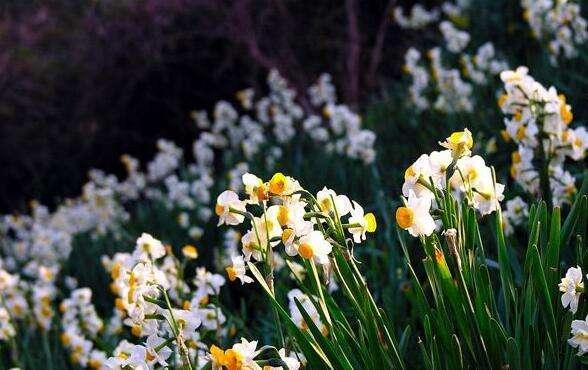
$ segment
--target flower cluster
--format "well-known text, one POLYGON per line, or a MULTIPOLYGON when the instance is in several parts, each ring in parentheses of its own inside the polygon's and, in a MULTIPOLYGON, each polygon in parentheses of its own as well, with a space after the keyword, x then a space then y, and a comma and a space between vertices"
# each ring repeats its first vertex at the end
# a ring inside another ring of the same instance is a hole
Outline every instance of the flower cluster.
POLYGON ((274 163, 283 155, 282 147, 293 140, 299 134, 306 133, 312 141, 323 144, 328 152, 342 154, 353 159, 358 159, 367 164, 372 162, 375 157, 374 145, 375 139, 374 132, 361 128, 361 118, 345 105, 336 104, 336 91, 329 74, 322 74, 317 82, 308 88, 308 99, 312 105, 305 111, 297 101, 297 93, 289 87, 287 82, 275 69, 269 73, 267 81, 269 89, 269 94, 256 100, 253 91, 249 89, 240 91, 237 95, 242 113, 226 100, 216 103, 212 121, 205 111, 193 112, 192 116, 201 132, 193 147, 195 157, 198 165, 210 167, 215 157, 215 149, 228 150, 250 161, 262 154, 267 168, 272 168, 274 163))
POLYGON ((403 29, 410 29, 415 30, 424 28, 440 20, 441 13, 445 14, 450 20, 458 22, 463 18, 464 11, 470 6, 470 0, 459 0, 455 1, 447 1, 441 4, 440 8, 435 7, 430 10, 426 10, 426 8, 418 3, 413 5, 408 15, 405 15, 403 10, 400 6, 393 9, 392 16, 393 20, 403 29))
POLYGON ((405 172, 405 179, 402 189, 404 206, 399 207, 396 212, 397 225, 406 230, 413 236, 430 236, 437 226, 432 215, 432 208, 443 209, 440 199, 440 194, 451 189, 457 197, 465 197, 469 204, 476 209, 483 215, 491 213, 500 209, 500 202, 503 198, 504 185, 497 183, 494 178, 492 169, 486 165, 484 159, 477 155, 471 156, 471 149, 473 145, 472 133, 467 129, 460 132, 455 132, 444 141, 439 144, 447 149, 420 156, 405 172))
POLYGON ((72 291, 70 297, 64 300, 60 304, 59 309, 62 315, 61 320, 62 327, 61 342, 70 352, 70 360, 73 364, 97 370, 106 369, 106 363, 107 357, 105 352, 95 348, 93 341, 104 328, 103 321, 99 318, 91 301, 92 295, 91 289, 87 288, 82 288, 72 291))
POLYGON ((250 282, 246 275, 245 261, 267 261, 273 266, 273 249, 281 243, 287 255, 291 258, 299 255, 303 260, 312 261, 321 265, 330 264, 329 257, 333 246, 323 230, 334 227, 329 217, 347 218, 347 223, 341 224, 357 244, 366 239, 366 232, 373 232, 376 228, 376 221, 373 213, 365 213, 363 208, 356 202, 325 187, 314 196, 302 188, 297 180, 279 173, 274 174, 270 180, 266 182, 254 175, 248 173, 242 176, 246 197, 243 201, 236 192, 227 190, 220 194, 216 201, 215 212, 219 218, 219 225, 241 225, 247 217, 252 227, 241 237, 242 255, 232 259, 234 264, 227 269, 231 280, 238 278, 243 283, 250 282), (256 216, 257 211, 261 211, 260 215, 256 216))
POLYGON ((103 257, 103 263, 113 279, 111 289, 117 297, 115 301, 117 312, 125 326, 130 327, 132 335, 146 339, 145 344, 135 345, 123 340, 108 361, 109 366, 140 368, 139 365, 151 368, 157 364, 166 366, 169 356, 173 353, 178 356, 177 360, 185 364, 196 362, 204 365, 207 346, 200 342, 201 333, 210 332, 220 335, 226 330, 223 326, 226 319, 219 307, 211 302, 211 297, 218 296, 225 280, 222 276, 208 272, 203 268, 196 268, 192 287, 183 279, 186 262, 198 258, 198 251, 193 245, 187 245, 181 249, 185 259, 183 263, 172 252, 171 247, 166 246, 145 232, 137 241, 134 253, 116 253, 113 258, 103 257))
POLYGON ((573 129, 569 127, 573 117, 570 105, 566 103, 566 98, 553 87, 547 89, 530 76, 526 67, 520 67, 513 71, 505 71, 501 73, 501 78, 504 83, 505 93, 500 96, 498 103, 503 113, 508 116, 504 120, 506 127, 503 136, 517 144, 518 148, 512 155, 511 175, 528 193, 541 194, 545 197, 553 196, 553 203, 559 205, 569 200, 576 191, 574 177, 563 168, 566 158, 576 161, 584 160, 588 146, 588 133, 584 127, 573 129))
POLYGON ((470 36, 466 31, 461 31, 454 26, 452 22, 448 21, 442 21, 439 26, 439 29, 445 39, 446 45, 447 50, 453 53, 459 53, 465 49, 468 44, 470 40, 470 36))
POLYGON ((559 57, 563 57, 567 59, 576 57, 578 53, 577 46, 582 44, 588 41, 588 22, 582 17, 581 12, 580 5, 573 1, 563 0, 546 1, 526 0, 522 0, 521 5, 524 10, 524 18, 529 24, 535 38, 548 43, 548 47, 551 63, 556 65, 559 57))
POLYGON ((504 231, 506 235, 511 235, 514 231, 514 227, 524 224, 527 220, 529 212, 527 203, 520 197, 519 196, 507 201, 506 206, 502 214, 502 223, 504 231))
POLYGON ((395 21, 401 28, 406 29, 420 29, 425 27, 432 23, 438 21, 440 14, 439 9, 426 10, 421 4, 416 4, 411 8, 409 16, 405 15, 403 9, 400 7, 395 7, 393 11, 393 17, 395 21))
POLYGON ((466 53, 461 53, 460 58, 463 69, 463 74, 456 68, 446 68, 443 64, 442 49, 438 47, 430 49, 427 54, 430 61, 428 66, 423 63, 421 54, 416 48, 410 48, 405 55, 404 72, 411 76, 411 84, 409 88, 410 101, 418 111, 423 111, 431 107, 442 112, 471 112, 474 108, 474 102, 472 97, 473 85, 487 85, 489 80, 497 75, 507 67, 506 63, 497 57, 493 44, 488 42, 479 47, 473 56, 466 53))
POLYGON ((299 358, 303 355, 293 353, 287 354, 285 349, 281 349, 277 351, 272 347, 263 347, 257 350, 257 341, 249 341, 245 338, 241 338, 241 342, 235 343, 231 348, 224 350, 215 345, 211 346, 209 357, 211 360, 212 369, 217 370, 229 369, 244 370, 280 369, 298 370, 301 366, 299 358), (268 360, 264 359, 265 355, 272 352, 276 352, 274 357, 268 360))

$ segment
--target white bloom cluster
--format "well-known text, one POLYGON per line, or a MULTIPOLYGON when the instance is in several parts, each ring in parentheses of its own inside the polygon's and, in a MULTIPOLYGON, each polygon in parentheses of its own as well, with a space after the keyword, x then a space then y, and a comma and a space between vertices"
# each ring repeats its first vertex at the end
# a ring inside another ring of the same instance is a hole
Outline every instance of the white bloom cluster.
MULTIPOLYGON (((207 348, 200 340, 202 331, 226 333, 224 326, 226 319, 220 308, 210 302, 210 296, 218 296, 226 280, 220 275, 211 273, 202 267, 197 267, 191 287, 183 278, 185 264, 180 262, 161 242, 145 232, 137 241, 134 253, 117 253, 111 258, 104 256, 103 263, 113 280, 110 288, 116 295, 117 315, 121 317, 124 325, 131 328, 131 333, 138 337, 146 337, 145 344, 135 345, 123 340, 106 363, 113 368, 128 366, 135 368, 141 364, 152 370, 156 364, 164 366, 172 352, 172 344, 176 342, 177 353, 181 354, 179 361, 184 361, 184 356, 203 358, 207 348), (159 302, 169 302, 173 305, 163 308, 159 302), (173 308, 181 305, 182 309, 173 308)), ((195 247, 188 245, 182 249, 183 256, 193 260, 199 256, 195 247)), ((204 365, 205 359, 200 364, 204 365)))
POLYGON ((471 96, 473 88, 471 84, 463 80, 458 69, 445 69, 442 64, 441 59, 441 48, 434 48, 430 50, 428 55, 431 61, 432 74, 435 79, 437 89, 439 93, 436 100, 433 105, 435 109, 444 112, 457 112, 462 111, 471 112, 473 109, 473 104, 471 96))
POLYGON ((470 36, 466 31, 461 31, 454 26, 452 22, 448 21, 442 21, 439 26, 439 29, 445 39, 446 45, 447 50, 453 53, 459 53, 465 49, 468 44, 470 40, 470 36))
POLYGON ((435 7, 430 10, 426 10, 426 8, 420 4, 414 4, 410 10, 409 14, 405 15, 403 9, 400 7, 395 7, 392 14, 393 20, 402 28, 416 30, 423 28, 440 20, 441 12, 444 14, 451 20, 456 20, 462 17, 466 9, 470 7, 470 0, 457 0, 455 1, 447 1, 441 4, 440 9, 435 7))
POLYGON ((506 207, 502 214, 503 220, 502 224, 506 235, 511 235, 514 231, 514 227, 523 224, 527 221, 528 213, 528 204, 520 197, 518 196, 506 202, 506 207))
POLYGON ((463 66, 463 76, 457 68, 446 69, 442 62, 442 49, 438 47, 429 50, 427 54, 430 61, 430 75, 426 65, 422 61, 421 53, 416 48, 410 48, 405 55, 405 62, 403 69, 411 78, 411 84, 409 88, 410 101, 417 111, 423 111, 432 107, 442 112, 471 112, 474 108, 474 102, 472 97, 473 85, 486 85, 490 79, 506 68, 507 64, 496 56, 493 44, 489 42, 479 47, 476 53, 473 57, 466 53, 461 54, 460 58, 463 66), (471 82, 464 79, 468 78, 471 82))
POLYGON ((172 142, 164 139, 158 139, 157 144, 158 152, 152 161, 147 166, 148 172, 147 177, 152 183, 163 179, 179 167, 183 155, 183 151, 172 142))
POLYGON ((473 57, 465 53, 461 55, 461 60, 464 70, 464 75, 473 81, 476 85, 486 85, 488 82, 488 78, 496 76, 501 72, 508 69, 508 64, 504 61, 497 58, 494 46, 491 42, 487 42, 480 46, 473 57))
POLYGON ((563 57, 567 59, 576 57, 578 53, 577 46, 585 43, 588 39, 587 21, 582 17, 580 5, 572 0, 521 0, 521 5, 524 10, 524 17, 528 22, 535 37, 540 40, 547 43, 550 56, 551 63, 556 65, 559 57, 563 57))
POLYGON ((282 156, 282 146, 290 142, 300 133, 306 133, 314 142, 325 144, 327 150, 369 163, 375 158, 374 144, 375 140, 374 132, 361 128, 361 119, 346 106, 336 104, 336 90, 328 74, 321 75, 316 83, 309 87, 307 93, 313 108, 321 110, 321 115, 305 112, 297 102, 297 93, 289 87, 287 82, 275 69, 268 74, 269 94, 254 101, 252 94, 248 102, 240 107, 246 111, 241 115, 230 103, 223 101, 217 103, 212 121, 205 112, 196 112, 191 115, 202 132, 192 148, 198 165, 212 166, 215 156, 215 150, 229 150, 237 156, 241 156, 251 162, 257 157, 263 158, 267 167, 272 168, 282 156))
POLYGON ((70 352, 70 359, 72 363, 80 366, 98 370, 107 369, 106 364, 107 357, 105 352, 95 348, 93 341, 103 329, 103 322, 98 316, 94 307, 91 301, 92 295, 91 289, 87 288, 81 288, 72 291, 70 297, 61 302, 59 309, 62 314, 61 323, 62 327, 61 342, 70 352))
POLYGON ((500 74, 505 87, 505 93, 500 96, 498 103, 503 113, 507 116, 504 121, 506 126, 505 137, 511 139, 518 145, 518 149, 512 155, 511 175, 525 190, 533 194, 551 192, 554 204, 559 205, 569 200, 576 190, 574 177, 563 168, 566 158, 576 161, 584 160, 588 146, 588 133, 584 127, 573 129, 569 128, 573 115, 564 95, 559 94, 553 86, 547 89, 530 76, 526 67, 520 67, 513 71, 505 71, 500 74), (549 183, 541 184, 541 173, 549 183))
POLYGON ((395 21, 401 28, 406 29, 420 29, 425 27, 434 22, 438 21, 440 14, 439 10, 435 8, 429 11, 420 4, 415 4, 411 9, 409 15, 405 15, 403 9, 400 7, 395 7, 393 11, 393 17, 395 21))
POLYGON ((483 215, 489 214, 500 209, 500 203, 503 199, 504 185, 495 182, 491 168, 486 165, 484 159, 478 155, 472 156, 470 150, 473 145, 472 133, 467 128, 463 131, 454 133, 444 141, 439 144, 447 149, 421 155, 413 164, 406 169, 402 189, 405 205, 397 209, 396 214, 397 224, 414 236, 427 236, 432 234, 436 227, 435 222, 431 214, 432 207, 439 208, 443 205, 438 203, 437 192, 444 192, 448 184, 458 197, 465 197, 471 205, 483 215))

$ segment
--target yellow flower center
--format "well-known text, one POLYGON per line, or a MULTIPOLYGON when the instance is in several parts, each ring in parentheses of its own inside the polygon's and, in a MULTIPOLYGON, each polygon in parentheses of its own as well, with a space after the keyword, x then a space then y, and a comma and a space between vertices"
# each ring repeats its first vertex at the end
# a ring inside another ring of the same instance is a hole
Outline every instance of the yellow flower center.
POLYGON ((116 298, 115 301, 115 307, 119 310, 124 312, 125 307, 122 299, 120 298, 116 298))
POLYGON ((567 125, 573 120, 573 114, 572 114, 570 106, 566 104, 566 100, 565 95, 561 94, 559 95, 560 105, 560 114, 563 122, 567 125))
POLYGON ((407 180, 416 176, 416 174, 412 165, 405 170, 404 176, 405 180, 407 180))
POLYGON ((185 257, 192 259, 196 259, 198 256, 198 251, 196 247, 192 245, 187 245, 182 248, 182 252, 185 257))
POLYGON ((506 94, 502 94, 498 99, 498 105, 501 109, 503 107, 506 102, 508 98, 508 95, 506 94))
POLYGON ((414 212, 411 208, 407 207, 399 207, 396 212, 396 219, 397 223, 401 228, 406 229, 410 228, 414 223, 414 212))
POLYGON ((141 336, 142 330, 141 326, 137 324, 134 324, 131 329, 131 332, 134 336, 139 337, 141 336))
POLYGON ((282 242, 285 244, 289 242, 294 233, 294 230, 287 228, 283 230, 282 235, 282 242))
POLYGON ((526 127, 522 125, 517 128, 516 135, 517 140, 522 141, 526 136, 526 127))
POLYGON ((278 213, 277 218, 281 226, 285 226, 287 223, 289 218, 289 214, 288 209, 286 206, 280 205, 278 209, 278 213))
POLYGON ((228 277, 231 282, 235 280, 237 276, 236 275, 236 271, 234 267, 233 266, 229 266, 224 270, 226 270, 228 277))
POLYGON ((369 233, 375 232, 376 228, 377 228, 377 224, 375 216, 373 213, 368 213, 364 215, 364 219, 366 224, 366 231, 371 232, 369 233))
POLYGON ((271 179, 269 183, 269 188, 270 192, 277 195, 281 195, 285 190, 286 186, 286 178, 282 173, 278 172, 279 173, 274 174, 271 179))
POLYGON ((111 271, 111 276, 113 280, 115 280, 120 276, 121 264, 117 262, 117 263, 114 264, 111 271))
POLYGON ((62 333, 60 337, 61 343, 65 346, 69 346, 71 344, 71 340, 70 336, 66 333, 62 333))
POLYGON ((332 203, 330 198, 329 197, 325 197, 327 198, 324 198, 320 201, 319 201, 321 209, 325 212, 329 212, 331 209, 331 205, 332 203))
POLYGON ((266 200, 268 197, 268 195, 265 187, 262 183, 262 185, 258 186, 255 190, 258 200, 263 201, 261 200, 266 200))
POLYGON ((304 243, 299 246, 298 252, 302 258, 309 259, 310 259, 314 256, 314 252, 312 247, 311 245, 307 243, 304 243))
POLYGON ((222 205, 217 203, 215 206, 215 214, 218 216, 220 216, 225 213, 226 207, 222 205))
POLYGON ((509 142, 510 141, 510 137, 507 131, 503 129, 503 130, 500 131, 501 136, 502 138, 505 142, 509 142))

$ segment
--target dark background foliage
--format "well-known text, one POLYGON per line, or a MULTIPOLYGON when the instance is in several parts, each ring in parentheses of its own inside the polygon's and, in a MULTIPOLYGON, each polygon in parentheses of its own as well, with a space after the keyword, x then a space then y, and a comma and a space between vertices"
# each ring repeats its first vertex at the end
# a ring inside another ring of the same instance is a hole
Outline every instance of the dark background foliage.
POLYGON ((61 198, 77 195, 89 168, 95 167, 116 173, 122 170, 117 159, 124 152, 146 161, 153 155, 155 141, 160 137, 172 139, 188 150, 196 133, 188 114, 193 109, 210 109, 217 100, 230 99, 238 89, 262 86, 268 69, 277 67, 299 90, 305 88, 324 70, 334 74, 343 101, 356 106, 385 82, 397 78, 404 48, 399 46, 414 41, 390 31, 389 10, 395 1, 308 1, 248 0, 226 1, 202 0, 84 0, 38 1, 6 0, 0 6, 0 168, 0 211, 24 210, 28 200, 35 198, 52 205, 61 198))

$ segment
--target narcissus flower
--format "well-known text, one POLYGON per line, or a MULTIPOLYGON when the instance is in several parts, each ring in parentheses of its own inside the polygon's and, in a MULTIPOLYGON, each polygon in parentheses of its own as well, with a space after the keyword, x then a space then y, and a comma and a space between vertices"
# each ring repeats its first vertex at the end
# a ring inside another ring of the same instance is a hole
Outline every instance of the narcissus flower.
POLYGON ((568 339, 568 343, 574 348, 578 349, 577 355, 580 356, 588 352, 588 315, 585 320, 573 320, 571 324, 571 330, 572 338, 568 339))
POLYGON ((165 248, 161 242, 149 234, 143 233, 137 240, 135 253, 138 255, 136 257, 140 260, 153 259, 157 259, 165 255, 165 248))
POLYGON ((353 207, 351 210, 351 215, 348 222, 352 225, 358 225, 348 228, 349 231, 353 236, 355 242, 358 243, 366 239, 366 232, 374 232, 377 226, 376 219, 373 213, 369 213, 365 214, 363 209, 357 202, 353 201, 353 207))
POLYGON ((244 219, 243 215, 236 213, 230 211, 231 208, 245 213, 245 203, 241 201, 236 193, 230 190, 226 190, 218 196, 217 201, 215 208, 215 212, 219 219, 218 226, 223 224, 232 225, 238 225, 242 223, 244 219))
POLYGON ((568 307, 572 313, 576 313, 578 306, 579 299, 581 294, 584 290, 584 284, 582 281, 583 276, 581 268, 579 266, 575 267, 570 267, 566 273, 566 276, 562 278, 559 285, 559 289, 563 294, 561 297, 561 302, 564 308, 568 307))
POLYGON ((240 343, 235 343, 231 349, 224 350, 214 345, 210 347, 210 356, 213 370, 220 370, 226 368, 232 370, 261 370, 262 368, 254 361, 254 357, 258 355, 256 349, 257 345, 257 341, 252 341, 250 342, 243 338, 242 338, 240 343))
POLYGON ((328 255, 331 251, 332 247, 330 243, 326 241, 323 235, 320 231, 315 230, 304 236, 300 238, 298 248, 298 253, 301 257, 305 259, 312 260, 319 264, 325 264, 329 263, 328 255))
POLYGON ((285 175, 280 172, 278 172, 273 175, 269 182, 269 189, 271 193, 277 195, 281 195, 286 194, 286 191, 288 187, 288 179, 285 175))
POLYGON ((452 133, 444 142, 440 142, 439 144, 444 147, 451 150, 454 158, 458 158, 462 156, 471 154, 471 149, 473 146, 473 138, 471 132, 467 128, 463 129, 465 130, 452 133))
POLYGON ((258 177, 250 173, 246 173, 242 176, 242 180, 245 188, 245 192, 249 197, 248 202, 256 204, 260 201, 267 200, 268 196, 268 191, 267 187, 262 180, 258 177))
POLYGON ((245 264, 244 260, 242 256, 232 256, 232 265, 225 268, 230 281, 234 281, 237 279, 241 280, 242 285, 246 283, 252 283, 254 280, 250 277, 246 275, 246 271, 245 264))
POLYGON ((430 214, 431 202, 431 198, 427 197, 418 197, 411 191, 404 207, 399 207, 396 211, 396 220, 398 225, 403 229, 407 230, 411 235, 416 237, 421 235, 430 236, 435 229, 435 222, 430 214))
POLYGON ((351 203, 348 197, 344 195, 338 195, 332 190, 325 187, 318 192, 316 198, 318 203, 320 207, 323 212, 334 212, 335 207, 340 218, 350 212, 351 208, 351 203))

